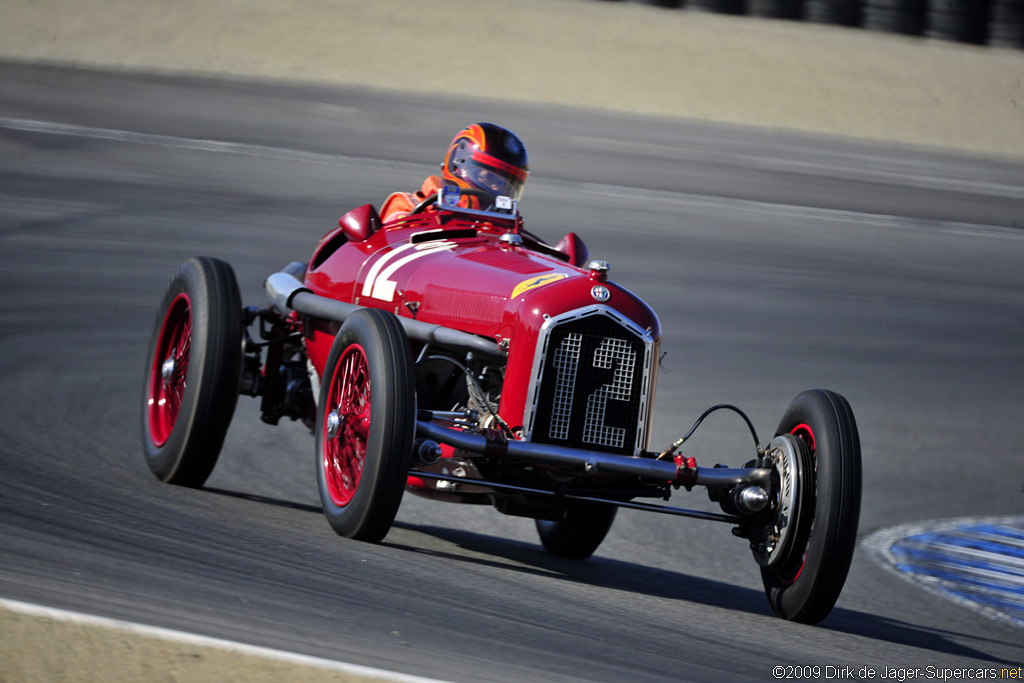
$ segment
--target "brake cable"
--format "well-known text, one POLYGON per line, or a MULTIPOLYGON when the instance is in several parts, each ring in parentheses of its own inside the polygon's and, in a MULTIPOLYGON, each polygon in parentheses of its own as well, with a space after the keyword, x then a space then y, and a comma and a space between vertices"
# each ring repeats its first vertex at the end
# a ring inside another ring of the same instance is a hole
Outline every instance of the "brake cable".
POLYGON ((671 459, 675 452, 690 438, 706 417, 716 411, 724 409, 730 410, 741 416, 746 423, 754 440, 755 448, 759 457, 761 456, 762 452, 759 439, 753 424, 749 418, 742 410, 735 406, 730 404, 717 404, 707 409, 696 421, 687 433, 681 438, 676 441, 657 457, 658 460, 666 460, 671 459))

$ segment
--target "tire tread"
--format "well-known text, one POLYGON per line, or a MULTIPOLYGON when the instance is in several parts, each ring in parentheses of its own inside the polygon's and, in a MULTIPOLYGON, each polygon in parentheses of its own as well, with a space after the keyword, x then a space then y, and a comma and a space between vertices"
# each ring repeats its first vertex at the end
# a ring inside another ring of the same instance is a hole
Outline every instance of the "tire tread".
POLYGON ((816 492, 814 526, 807 548, 807 557, 799 576, 790 584, 779 581, 777 571, 762 569, 762 576, 767 596, 774 611, 780 616, 789 620, 810 624, 818 623, 830 613, 845 583, 855 547, 861 499, 861 458, 859 434, 853 413, 847 400, 837 393, 825 390, 811 390, 797 395, 779 423, 777 434, 789 433, 797 424, 807 423, 811 425, 818 451, 815 456, 816 492), (824 448, 832 452, 823 455, 824 448))
POLYGON ((148 355, 142 405, 143 447, 147 462, 157 477, 164 482, 194 488, 201 487, 214 469, 236 406, 241 372, 241 299, 234 271, 228 263, 212 257, 194 257, 184 263, 168 285, 156 321, 148 355), (176 297, 184 292, 191 301, 192 333, 189 367, 190 379, 178 418, 168 439, 160 448, 150 440, 146 402, 149 391, 150 371, 157 342, 167 310, 176 297))

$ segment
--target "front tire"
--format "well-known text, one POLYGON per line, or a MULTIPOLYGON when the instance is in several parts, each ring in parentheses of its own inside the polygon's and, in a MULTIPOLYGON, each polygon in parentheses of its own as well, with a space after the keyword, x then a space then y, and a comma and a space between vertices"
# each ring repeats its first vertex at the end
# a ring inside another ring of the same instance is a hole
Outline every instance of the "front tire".
POLYGON ((559 521, 536 520, 536 527, 543 546, 550 554, 564 558, 582 560, 588 558, 595 552, 610 530, 618 510, 618 506, 587 502, 567 508, 564 519, 559 521))
POLYGON ((398 511, 410 466, 415 429, 415 392, 412 360, 407 338, 396 317, 377 309, 363 309, 350 316, 342 326, 333 344, 325 367, 317 411, 316 440, 316 461, 319 493, 325 517, 337 534, 350 538, 377 543, 386 536, 398 511))
POLYGON ((199 257, 185 261, 167 288, 156 320, 149 347, 141 408, 142 442, 146 462, 160 481, 196 488, 203 486, 215 466, 237 402, 241 375, 242 341, 241 301, 236 278, 230 265, 218 259, 199 257))
POLYGON ((861 453, 858 429, 849 403, 841 395, 825 390, 813 390, 800 393, 790 405, 779 424, 777 434, 791 434, 801 439, 810 457, 811 468, 803 469, 815 477, 808 489, 814 491, 812 518, 801 513, 800 528, 796 533, 799 546, 788 552, 782 562, 762 568, 762 579, 767 596, 775 613, 786 619, 809 624, 817 623, 827 616, 835 604, 845 583, 856 542, 861 496, 861 453))

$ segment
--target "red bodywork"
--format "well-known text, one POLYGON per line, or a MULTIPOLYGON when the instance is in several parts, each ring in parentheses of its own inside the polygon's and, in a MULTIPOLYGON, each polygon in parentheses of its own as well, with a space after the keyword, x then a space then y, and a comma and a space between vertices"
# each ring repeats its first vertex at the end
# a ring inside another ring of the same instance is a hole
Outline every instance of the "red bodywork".
MULTIPOLYGON (((430 211, 382 225, 369 204, 345 215, 339 228, 325 235, 312 255, 304 283, 315 295, 388 311, 400 316, 440 325, 494 340, 508 354, 498 414, 514 429, 522 428, 533 375, 539 332, 546 319, 571 311, 601 305, 613 310, 649 335, 657 348, 661 329, 655 313, 638 297, 608 280, 606 274, 569 264, 571 256, 523 235, 522 245, 501 238, 519 228, 512 222, 478 220, 445 211, 430 211), (599 285, 607 289, 608 297, 600 302, 592 292, 599 285)), ((307 328, 306 352, 320 377, 338 326, 321 322, 307 328)), ((578 238, 571 236, 559 245, 572 245, 567 251, 586 252, 578 238)), ((648 386, 653 396, 653 366, 648 386)))
POLYGON ((163 482, 202 487, 215 464, 239 394, 261 397, 261 420, 274 425, 283 417, 303 421, 315 434, 318 491, 325 516, 338 535, 376 543, 388 533, 406 491, 444 501, 492 505, 501 513, 534 519, 544 549, 560 557, 585 560, 605 538, 619 507, 725 522, 750 545, 773 609, 784 618, 813 623, 825 617, 837 600, 855 547, 861 485, 859 436, 849 403, 840 395, 820 389, 799 394, 784 415, 775 438, 763 446, 748 416, 730 403, 709 407, 685 435, 661 452, 648 451, 661 329, 652 309, 607 278, 608 264, 589 260, 586 246, 572 233, 552 248, 524 230, 514 199, 498 195, 487 209, 467 208, 461 200, 487 198, 489 193, 446 185, 403 217, 384 224, 370 204, 350 211, 317 245, 308 263, 293 262, 265 279, 270 308, 242 307, 231 265, 208 256, 188 260, 167 288, 151 341, 142 408, 143 446, 148 465, 163 482), (726 408, 745 419, 757 456, 742 468, 697 466, 695 459, 678 451, 706 416, 726 408), (723 514, 644 501, 668 501, 674 490, 702 485, 723 514), (258 322, 258 338, 248 332, 258 322))

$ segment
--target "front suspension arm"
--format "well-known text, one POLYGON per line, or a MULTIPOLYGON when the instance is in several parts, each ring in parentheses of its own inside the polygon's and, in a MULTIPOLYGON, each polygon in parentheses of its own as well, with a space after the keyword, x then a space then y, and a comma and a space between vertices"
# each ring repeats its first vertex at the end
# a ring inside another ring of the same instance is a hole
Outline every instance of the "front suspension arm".
POLYGON ((681 458, 674 461, 616 455, 605 453, 487 436, 453 429, 421 419, 416 422, 417 437, 429 439, 478 456, 505 456, 531 462, 578 470, 586 474, 612 474, 638 477, 643 480, 680 486, 731 486, 739 484, 757 485, 768 489, 772 472, 771 468, 716 468, 698 467, 681 458))

